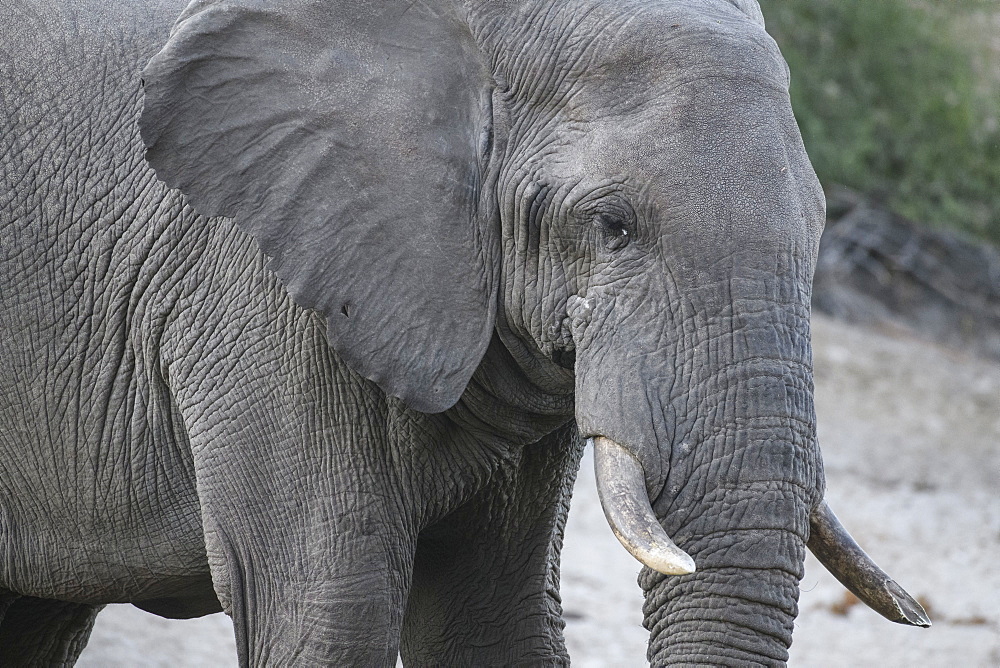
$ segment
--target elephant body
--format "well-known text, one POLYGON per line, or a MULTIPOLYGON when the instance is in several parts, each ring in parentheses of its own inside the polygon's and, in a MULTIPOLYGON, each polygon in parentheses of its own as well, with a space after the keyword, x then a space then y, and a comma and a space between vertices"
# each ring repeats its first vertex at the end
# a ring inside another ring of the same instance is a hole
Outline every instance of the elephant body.
POLYGON ((170 618, 224 611, 232 616, 242 665, 393 665, 399 652, 412 665, 567 665, 558 588, 560 539, 585 438, 613 447, 640 505, 668 548, 637 546, 627 511, 612 526, 647 569, 642 573, 651 663, 780 664, 786 660, 805 545, 817 531, 824 482, 813 413, 808 303, 824 202, 787 105, 787 72, 753 1, 566 3, 505 0, 425 3, 148 1, 121 6, 101 0, 46 3, 0 1, 4 126, 0 138, 0 251, 0 664, 73 663, 102 604, 125 601, 170 618))
POLYGON ((2 476, 0 480, 0 535, 4 536, 0 585, 28 596, 96 603, 152 594, 153 598, 209 580, 189 438, 165 377, 164 339, 178 324, 176 308, 196 263, 189 251, 199 220, 178 195, 164 188, 145 164, 135 120, 142 106, 138 71, 162 42, 183 3, 164 2, 120 9, 85 1, 48 6, 44 3, 3 3, 4 38, 2 166, 4 202, 0 209, 4 275, 2 299, 2 476))
MULTIPOLYGON (((426 525, 463 504, 468 519, 452 518, 468 551, 465 565, 452 567, 432 596, 414 588, 409 602, 450 620, 454 600, 440 601, 445 591, 467 596, 464 645, 489 644, 492 631, 472 613, 493 616, 509 604, 521 627, 506 650, 514 655, 565 656, 555 639, 562 629, 549 539, 562 524, 582 444, 562 426, 572 420, 572 390, 524 393, 510 355, 498 344, 490 357, 510 386, 476 386, 445 416, 411 411, 350 370, 327 343, 321 318, 295 305, 269 270, 254 240, 227 220, 200 217, 145 164, 136 120, 141 107, 140 69, 164 42, 184 2, 161 2, 122 7, 96 2, 4 6, 5 51, 16 56, 5 64, 2 235, 4 254, 0 508, 0 590, 8 590, 9 618, 38 615, 0 635, 0 657, 29 664, 84 647, 77 641, 103 603, 130 602, 167 617, 189 617, 233 608, 231 583, 217 572, 214 589, 208 561, 231 559, 240 547, 225 534, 275 533, 275 553, 246 555, 273 565, 247 568, 260 582, 241 582, 242 596, 281 589, 274 625, 296 616, 321 617, 331 593, 345 623, 364 624, 361 639, 378 638, 376 651, 356 639, 351 660, 370 665, 394 661, 397 646, 388 629, 400 629, 405 600, 378 597, 380 588, 402 591, 421 579, 412 573, 416 543, 404 535, 407 523, 426 525), (492 534, 509 524, 508 539, 533 567, 522 572, 496 556, 508 547, 492 534), (224 511, 240 526, 217 527, 203 510, 211 497, 232 499, 224 511), (484 595, 475 570, 488 567, 499 590, 484 595), (319 565, 297 564, 295 554, 341 554, 319 565), (43 624, 54 609, 73 611, 72 624, 43 624), (520 486, 538 507, 520 507, 510 497, 520 486), (212 459, 232 457, 228 472, 213 471, 212 459), (331 570, 327 591, 315 567, 331 570), (480 506, 506 509, 483 519, 480 506), (377 560, 398 553, 398 563, 377 560), (529 454, 522 446, 541 441, 529 454)), ((427 534, 432 571, 455 558, 448 533, 427 534)), ((458 644, 428 625, 420 628, 419 646, 458 644)), ((282 629, 237 629, 247 643, 282 629)), ((266 662, 296 648, 272 647, 252 660, 266 662)))

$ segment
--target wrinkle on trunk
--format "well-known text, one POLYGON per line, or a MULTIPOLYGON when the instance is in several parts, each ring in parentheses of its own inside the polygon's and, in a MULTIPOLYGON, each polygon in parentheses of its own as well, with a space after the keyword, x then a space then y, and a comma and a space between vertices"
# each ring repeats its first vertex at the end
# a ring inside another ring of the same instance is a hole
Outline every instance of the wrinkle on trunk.
POLYGON ((699 571, 684 577, 666 577, 644 568, 638 580, 646 596, 644 624, 651 634, 648 654, 652 665, 687 665, 695 663, 718 665, 746 665, 753 662, 780 666, 787 660, 797 608, 798 586, 802 573, 806 545, 802 532, 808 525, 805 496, 801 489, 784 487, 753 501, 727 494, 681 530, 687 538, 680 544, 695 556, 699 571))
POLYGON ((698 572, 675 579, 644 570, 639 580, 646 594, 645 624, 651 633, 649 655, 653 665, 705 663, 716 665, 784 665, 790 645, 809 528, 809 512, 822 496, 822 470, 815 434, 811 374, 806 353, 799 358, 768 353, 764 344, 749 347, 743 360, 700 380, 701 395, 687 402, 686 418, 679 419, 663 492, 654 505, 660 521, 679 546, 694 557, 698 572))

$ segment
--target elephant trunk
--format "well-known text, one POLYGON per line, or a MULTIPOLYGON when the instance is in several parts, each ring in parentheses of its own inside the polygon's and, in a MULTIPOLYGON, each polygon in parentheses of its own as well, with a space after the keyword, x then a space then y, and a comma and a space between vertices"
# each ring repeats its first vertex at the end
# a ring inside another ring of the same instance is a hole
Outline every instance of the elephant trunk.
POLYGON ((647 568, 639 578, 646 597, 644 623, 651 633, 649 655, 652 665, 745 665, 749 664, 782 665, 787 659, 797 607, 798 585, 802 576, 810 513, 822 495, 822 469, 815 436, 810 373, 804 359, 790 362, 786 352, 783 360, 776 355, 765 358, 752 356, 739 362, 727 381, 717 381, 722 388, 718 402, 701 402, 698 416, 683 416, 668 458, 670 463, 663 487, 652 505, 664 529, 695 560, 697 572, 683 576, 666 576, 647 568))
POLYGON ((599 489, 609 522, 625 547, 646 566, 639 579, 646 596, 645 624, 651 633, 649 657, 653 665, 783 665, 787 660, 807 544, 832 573, 876 611, 896 622, 926 627, 930 622, 920 605, 871 562, 825 505, 822 463, 816 439, 808 313, 802 302, 731 298, 732 329, 720 335, 718 326, 684 327, 680 338, 659 334, 654 344, 605 314, 603 332, 610 332, 611 343, 577 352, 578 425, 594 444, 599 489), (601 382, 609 367, 624 377, 618 385, 601 382))
POLYGON ((695 521, 682 525, 674 532, 680 542, 697 560, 697 572, 682 577, 667 576, 644 567, 639 580, 645 595, 644 624, 650 632, 648 656, 652 665, 785 665, 797 610, 798 586, 802 576, 809 500, 801 489, 774 487, 755 501, 733 492, 714 495, 695 521))
MULTIPOLYGON (((728 313, 704 324, 694 321, 708 310, 692 307, 690 319, 682 318, 674 331, 657 330, 650 341, 649 329, 627 327, 627 320, 598 312, 592 320, 610 340, 592 355, 586 347, 577 351, 578 422, 584 435, 594 439, 597 469, 618 469, 618 479, 624 475, 622 465, 604 467, 602 451, 610 440, 621 461, 638 463, 646 484, 633 485, 629 503, 639 507, 642 494, 662 532, 642 529, 642 521, 626 523, 624 544, 640 544, 633 554, 647 565, 639 579, 646 596, 645 624, 651 633, 649 657, 653 665, 690 664, 714 665, 783 664, 790 644, 812 510, 823 496, 823 474, 815 433, 807 306, 799 299, 775 299, 758 295, 774 284, 761 282, 754 285, 756 295, 734 294, 734 283, 727 284, 728 313), (600 379, 609 367, 625 377, 612 394, 600 379), (656 557, 667 562, 665 569, 645 558, 643 540, 659 548, 656 557), (689 554, 695 569, 686 567, 689 554)), ((598 339, 592 328, 584 334, 598 339)))

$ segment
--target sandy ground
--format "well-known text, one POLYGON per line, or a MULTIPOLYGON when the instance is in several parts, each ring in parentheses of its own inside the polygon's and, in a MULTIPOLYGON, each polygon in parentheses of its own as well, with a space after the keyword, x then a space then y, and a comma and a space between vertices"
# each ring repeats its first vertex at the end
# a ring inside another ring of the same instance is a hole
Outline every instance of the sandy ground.
MULTIPOLYGON (((829 502, 861 545, 902 585, 925 604, 935 624, 927 630, 891 624, 855 601, 812 557, 807 563, 790 665, 795 666, 1000 667, 1000 366, 897 333, 875 332, 816 317, 814 333, 819 432, 826 464, 829 502)), ((639 666, 645 663, 646 632, 641 626, 641 598, 635 579, 639 567, 617 543, 603 519, 593 486, 593 470, 588 456, 579 479, 565 545, 562 586, 570 654, 578 667, 639 666)), ((231 624, 223 614, 192 621, 166 621, 128 606, 111 606, 103 612, 79 665, 91 667, 120 666, 236 666, 231 624)))

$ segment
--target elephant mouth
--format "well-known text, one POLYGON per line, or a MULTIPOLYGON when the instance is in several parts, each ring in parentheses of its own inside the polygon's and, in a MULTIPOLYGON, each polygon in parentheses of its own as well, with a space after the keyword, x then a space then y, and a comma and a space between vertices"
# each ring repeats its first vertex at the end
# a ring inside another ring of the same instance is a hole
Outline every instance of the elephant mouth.
MULTIPOLYGON (((688 575, 696 572, 695 560, 676 545, 657 520, 646 491, 644 471, 639 461, 625 447, 601 435, 588 440, 593 446, 598 493, 605 516, 614 534, 630 554, 650 569, 666 575, 688 575)), ((921 605, 876 565, 872 559, 861 549, 839 521, 825 500, 810 512, 810 535, 807 545, 821 563, 847 588, 869 607, 891 621, 902 624, 925 627, 932 623, 921 605)))

